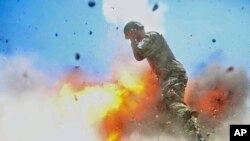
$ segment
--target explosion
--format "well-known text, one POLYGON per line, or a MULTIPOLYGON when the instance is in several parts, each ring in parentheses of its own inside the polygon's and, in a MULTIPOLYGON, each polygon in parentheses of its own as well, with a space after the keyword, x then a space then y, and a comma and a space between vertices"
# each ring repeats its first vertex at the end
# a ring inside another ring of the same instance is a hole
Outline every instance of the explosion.
MULTIPOLYGON (((88 124, 99 124, 101 128, 98 132, 99 132, 101 137, 106 141, 120 141, 124 135, 128 133, 128 132, 125 126, 128 122, 132 122, 136 119, 138 120, 151 110, 155 108, 157 100, 156 94, 158 89, 156 84, 156 80, 149 70, 139 75, 134 73, 130 70, 125 70, 120 73, 121 74, 117 81, 103 84, 86 84, 80 85, 74 76, 74 74, 68 76, 67 82, 63 82, 56 102, 63 116, 71 115, 70 108, 75 107, 76 104, 83 109, 81 110, 88 110, 88 115, 82 120, 88 120, 88 124)), ((77 73, 78 76, 80 73, 77 73)))
POLYGON ((203 74, 194 78, 190 80, 186 89, 185 98, 185 102, 193 108, 199 111, 201 120, 206 121, 207 125, 213 126, 217 126, 226 119, 230 116, 236 115, 236 112, 244 110, 245 99, 247 98, 247 92, 248 88, 247 83, 247 76, 244 70, 239 68, 234 70, 234 67, 229 67, 226 69, 217 64, 212 64, 207 68, 203 74))
MULTIPOLYGON (((97 83, 93 84, 81 83, 84 78, 78 79, 82 74, 76 71, 72 72, 62 84, 58 98, 57 103, 61 109, 63 114, 70 115, 67 111, 68 108, 75 107, 71 105, 79 105, 83 110, 88 111, 88 116, 83 119, 88 121, 89 124, 98 124, 98 132, 102 139, 106 141, 121 141, 124 137, 133 132, 134 126, 130 127, 133 123, 140 123, 144 124, 145 117, 155 121, 155 125, 159 122, 146 114, 160 113, 158 105, 159 101, 157 98, 159 88, 155 78, 150 71, 150 69, 146 69, 139 71, 129 67, 127 68, 114 71, 116 80, 99 84, 97 83)), ((235 108, 243 105, 241 101, 244 101, 247 89, 246 83, 247 85, 246 75, 243 70, 239 69, 235 70, 231 68, 225 69, 218 65, 211 65, 206 70, 206 72, 200 76, 190 79, 185 94, 185 102, 193 108, 199 111, 201 121, 207 123, 211 126, 218 126, 230 113, 235 108)), ((165 118, 164 122, 168 122, 165 118)))
MULTIPOLYGON (((66 141, 70 140, 79 141, 87 140, 96 141, 142 140, 143 137, 147 138, 154 137, 158 139, 160 135, 164 135, 162 140, 175 140, 176 136, 173 138, 165 133, 171 130, 162 131, 162 126, 169 128, 173 127, 165 124, 169 122, 166 115, 168 111, 162 112, 158 102, 159 88, 155 77, 150 71, 150 69, 143 66, 127 65, 124 69, 124 63, 120 63, 113 65, 113 70, 108 80, 89 83, 90 76, 86 75, 78 69, 75 69, 68 74, 63 74, 64 77, 58 81, 57 85, 51 85, 46 81, 45 76, 24 61, 20 65, 20 61, 12 66, 24 65, 28 67, 22 68, 16 72, 9 67, 2 70, 1 76, 2 80, 10 80, 5 82, 3 89, 0 90, 2 96, 0 100, 0 140, 7 141, 48 141, 55 140, 66 141), (22 75, 24 71, 26 75, 22 75)), ((241 109, 242 111, 246 110, 242 106, 245 102, 247 90, 247 76, 243 69, 225 69, 217 65, 212 65, 201 75, 190 79, 186 91, 185 100, 191 107, 200 111, 200 121, 214 127, 220 125, 230 114, 234 114, 241 109)))

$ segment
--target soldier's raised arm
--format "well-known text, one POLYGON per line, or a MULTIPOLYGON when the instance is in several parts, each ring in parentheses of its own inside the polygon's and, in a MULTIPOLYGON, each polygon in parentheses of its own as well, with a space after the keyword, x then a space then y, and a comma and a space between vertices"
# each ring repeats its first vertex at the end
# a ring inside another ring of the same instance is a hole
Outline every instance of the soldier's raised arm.
POLYGON ((138 42, 134 40, 133 42, 131 39, 131 45, 135 59, 138 61, 140 61, 147 57, 147 55, 146 57, 147 51, 152 42, 152 41, 149 36, 145 36, 141 42, 138 42))
POLYGON ((144 27, 143 25, 137 22, 133 21, 127 23, 124 28, 124 34, 126 39, 130 39, 131 43, 131 45, 135 59, 139 61, 140 61, 147 57, 146 54, 146 52, 143 46, 145 46, 142 44, 146 44, 148 40, 148 39, 145 38, 145 34, 144 27))
POLYGON ((135 59, 138 61, 140 61, 144 59, 145 57, 143 50, 144 49, 139 48, 138 45, 139 43, 135 41, 131 41, 131 45, 135 59))

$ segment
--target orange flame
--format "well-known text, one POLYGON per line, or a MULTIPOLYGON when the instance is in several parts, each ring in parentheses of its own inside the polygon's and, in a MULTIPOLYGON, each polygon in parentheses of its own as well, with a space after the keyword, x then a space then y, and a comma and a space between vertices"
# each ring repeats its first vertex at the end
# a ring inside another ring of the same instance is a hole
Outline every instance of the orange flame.
POLYGON ((84 85, 80 85, 75 83, 75 77, 73 77, 73 83, 64 83, 59 93, 59 97, 57 102, 59 106, 62 110, 62 114, 70 114, 65 110, 77 104, 81 106, 81 108, 85 107, 87 108, 83 110, 89 110, 88 118, 87 119, 90 124, 95 124, 99 122, 101 123, 101 135, 104 141, 120 141, 125 132, 127 132, 123 125, 132 119, 136 118, 138 119, 155 104, 157 90, 158 90, 154 76, 148 70, 144 74, 138 75, 131 75, 131 72, 127 71, 124 71, 117 82, 100 85, 101 84, 84 85))
POLYGON ((227 90, 221 85, 218 84, 215 88, 211 88, 206 90, 201 91, 198 95, 197 91, 196 93, 192 93, 194 92, 193 88, 195 87, 195 83, 193 82, 189 82, 189 85, 187 86, 184 98, 184 101, 193 108, 194 108, 200 112, 201 116, 206 117, 206 119, 209 119, 210 123, 215 125, 223 119, 228 108, 231 100, 227 90))
POLYGON ((108 141, 119 141, 123 135, 124 132, 126 132, 123 125, 133 119, 140 119, 140 118, 146 111, 150 110, 150 108, 154 107, 153 105, 156 100, 156 96, 157 86, 156 86, 154 78, 150 75, 149 71, 141 76, 140 82, 142 83, 142 88, 139 92, 138 89, 131 89, 123 88, 124 92, 121 96, 122 102, 119 108, 120 109, 109 111, 108 115, 104 117, 103 122, 104 134, 106 137, 108 141))

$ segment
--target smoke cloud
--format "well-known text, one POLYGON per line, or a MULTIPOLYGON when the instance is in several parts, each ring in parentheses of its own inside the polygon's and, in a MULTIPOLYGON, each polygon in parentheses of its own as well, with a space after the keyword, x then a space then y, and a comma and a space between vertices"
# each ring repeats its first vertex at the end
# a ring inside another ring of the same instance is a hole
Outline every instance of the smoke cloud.
POLYGON ((78 106, 70 107, 67 107, 75 110, 66 116, 63 116, 58 107, 57 101, 58 93, 58 89, 56 89, 57 81, 51 82, 48 77, 36 67, 34 67, 34 62, 30 61, 32 59, 19 56, 15 57, 9 57, 1 56, 0 65, 1 63, 0 76, 0 141, 44 141, 57 140, 66 141, 70 140, 79 141, 88 140, 99 141, 100 139, 97 135, 95 125, 90 125, 88 121, 83 120, 90 110, 80 111, 78 106))
MULTIPOLYGON (((63 94, 71 93, 68 89, 64 90, 57 86, 72 80, 72 83, 76 89, 76 92, 85 85, 79 80, 85 80, 84 76, 80 71, 69 75, 65 74, 69 79, 55 81, 52 83, 46 75, 41 71, 28 59, 24 57, 12 57, 7 58, 2 56, 1 62, 2 66, 0 72, 0 87, 0 140, 7 141, 28 141, 59 140, 66 141, 72 139, 76 141, 88 140, 97 141, 103 140, 102 136, 100 136, 101 124, 103 120, 98 112, 93 112, 93 108, 101 109, 111 101, 100 95, 101 87, 106 87, 113 83, 132 90, 134 85, 130 80, 145 72, 146 69, 143 63, 140 67, 134 62, 114 62, 110 77, 110 82, 106 81, 96 85, 97 91, 91 91, 84 98, 78 97, 74 97, 69 99, 59 100, 63 94), (92 121, 93 117, 98 120, 92 121), (80 77, 77 79, 76 73, 80 77)), ((217 64, 212 64, 205 69, 204 73, 198 76, 191 78, 188 84, 185 97, 186 102, 192 107, 200 111, 200 121, 204 133, 209 135, 210 140, 222 141, 229 137, 228 129, 230 124, 249 123, 247 112, 246 100, 248 96, 248 81, 246 72, 241 68, 230 67, 225 68, 217 64)), ((123 132, 121 140, 132 141, 136 140, 155 141, 161 141, 165 140, 176 141, 185 141, 183 137, 172 131, 182 131, 176 127, 174 123, 169 123, 167 111, 157 111, 157 101, 149 101, 142 99, 143 113, 127 118, 121 119, 123 132)), ((128 102, 141 100, 136 97, 130 96, 128 102)), ((146 87, 152 87, 152 81, 144 81, 150 84, 146 87)), ((153 74, 145 74, 150 76, 153 74)))
POLYGON ((220 141, 225 140, 229 140, 229 134, 228 130, 230 124, 245 124, 250 122, 250 120, 246 117, 249 117, 249 111, 247 103, 247 99, 249 98, 249 82, 247 74, 244 68, 237 68, 230 66, 226 68, 219 64, 214 63, 207 66, 203 73, 190 79, 188 85, 186 89, 185 100, 188 105, 195 109, 199 111, 200 115, 199 119, 203 127, 204 131, 211 135, 210 139, 220 141))

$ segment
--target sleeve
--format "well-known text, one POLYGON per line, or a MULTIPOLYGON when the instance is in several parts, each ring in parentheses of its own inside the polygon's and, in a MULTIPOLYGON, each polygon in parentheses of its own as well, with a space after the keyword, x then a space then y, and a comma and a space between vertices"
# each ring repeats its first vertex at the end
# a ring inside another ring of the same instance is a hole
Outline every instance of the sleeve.
POLYGON ((148 36, 146 36, 142 41, 138 43, 139 42, 135 42, 132 46, 133 51, 135 59, 138 61, 140 61, 147 57, 147 54, 150 49, 150 47, 152 44, 152 39, 148 36))

